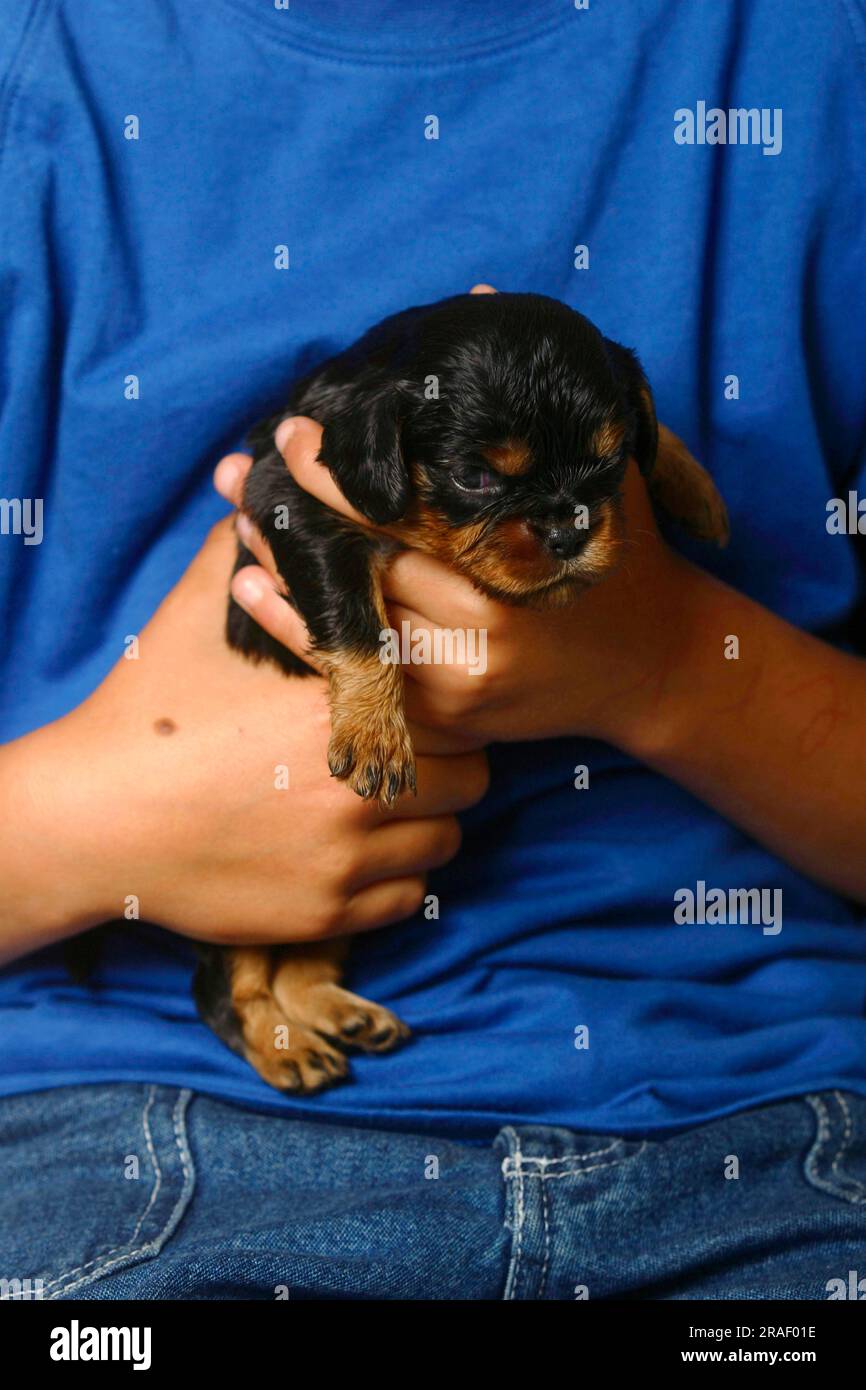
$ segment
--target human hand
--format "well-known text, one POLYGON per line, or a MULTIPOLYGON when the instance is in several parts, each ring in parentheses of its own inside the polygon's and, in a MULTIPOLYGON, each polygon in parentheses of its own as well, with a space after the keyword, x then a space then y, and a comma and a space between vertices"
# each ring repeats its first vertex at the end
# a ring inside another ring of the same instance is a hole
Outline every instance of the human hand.
POLYGON ((426 756, 424 748, 448 749, 448 740, 418 734, 418 793, 387 813, 362 801, 327 772, 329 718, 325 683, 315 677, 289 678, 270 665, 255 666, 228 648, 224 635, 227 583, 235 548, 234 530, 228 520, 214 528, 200 553, 139 636, 137 659, 122 659, 92 696, 72 714, 6 747, 0 758, 0 796, 16 800, 15 826, 8 836, 0 948, 8 957, 120 915, 133 897, 141 917, 196 939, 232 944, 296 941, 371 929, 409 916, 423 900, 426 872, 456 854, 461 836, 455 815, 482 797, 488 780, 483 754, 426 756), (41 845, 39 873, 27 861, 27 843, 41 845))

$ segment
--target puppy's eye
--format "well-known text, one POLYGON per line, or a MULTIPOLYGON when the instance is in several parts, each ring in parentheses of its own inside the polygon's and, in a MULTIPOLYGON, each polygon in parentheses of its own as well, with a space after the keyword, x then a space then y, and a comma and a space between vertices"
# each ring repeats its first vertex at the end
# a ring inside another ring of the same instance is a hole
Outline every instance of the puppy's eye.
POLYGON ((481 465, 464 464, 454 475, 454 481, 458 488, 465 492, 475 494, 490 495, 501 490, 503 483, 502 477, 489 468, 481 465))

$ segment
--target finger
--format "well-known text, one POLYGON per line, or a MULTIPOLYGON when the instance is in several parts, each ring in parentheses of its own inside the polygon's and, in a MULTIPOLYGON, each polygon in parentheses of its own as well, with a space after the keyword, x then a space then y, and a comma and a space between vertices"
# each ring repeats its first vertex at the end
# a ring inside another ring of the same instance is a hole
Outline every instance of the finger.
POLYGON ((297 416, 284 420, 275 433, 275 443, 295 481, 308 492, 333 510, 343 514, 358 524, 369 525, 368 521, 351 506, 335 482, 326 466, 318 461, 318 452, 321 444, 322 430, 316 422, 305 417, 297 416))
POLYGON ((240 507, 244 485, 252 463, 252 456, 242 453, 232 453, 221 459, 214 470, 213 479, 215 490, 235 507, 240 507))
POLYGON ((272 578, 266 571, 254 566, 248 566, 238 571, 233 577, 231 583, 231 593, 236 602, 270 635, 313 667, 319 669, 315 655, 310 652, 308 631, 302 619, 295 609, 275 590, 272 578))
POLYGON ((461 829, 454 816, 433 819, 393 822, 369 837, 365 846, 363 867, 353 888, 357 890, 388 879, 426 873, 447 863, 457 854, 461 841, 461 829))
POLYGON ((418 876, 382 882, 363 889, 350 900, 342 916, 340 924, 340 934, 366 931, 386 926, 411 916, 423 905, 426 886, 424 877, 418 876))
POLYGON ((432 621, 448 627, 458 624, 463 616, 468 621, 483 616, 489 605, 495 602, 482 596, 471 582, 432 556, 413 550, 400 551, 389 566, 383 580, 383 592, 387 600, 417 612, 432 621))
POLYGON ((472 287, 470 293, 474 295, 477 294, 493 294, 497 293, 496 289, 490 285, 483 282, 481 282, 472 287))
POLYGON ((426 820, 432 817, 451 816, 468 809, 482 799, 489 787, 489 771, 486 755, 478 750, 457 755, 439 756, 420 756, 417 765, 417 795, 402 797, 394 807, 380 812, 380 817, 386 824, 399 820, 426 820))
POLYGON ((272 578, 277 581, 277 586, 280 592, 285 592, 285 585, 282 577, 277 574, 276 567, 270 546, 261 533, 248 516, 239 511, 235 520, 235 528, 239 539, 246 548, 253 554, 260 566, 266 570, 272 578))

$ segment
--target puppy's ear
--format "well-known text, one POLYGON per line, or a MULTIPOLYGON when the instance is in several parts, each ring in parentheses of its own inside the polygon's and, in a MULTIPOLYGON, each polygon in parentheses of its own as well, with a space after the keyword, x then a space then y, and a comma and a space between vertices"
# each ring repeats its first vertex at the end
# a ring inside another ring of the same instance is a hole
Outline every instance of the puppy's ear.
POLYGON ((633 422, 632 451, 641 473, 646 477, 653 471, 658 450, 658 425, 652 392, 637 355, 631 350, 607 340, 607 345, 621 381, 633 422))
POLYGON ((409 478, 402 450, 398 385, 390 383, 371 386, 361 381, 342 389, 338 406, 328 412, 323 432, 319 458, 327 467, 352 506, 377 525, 393 522, 404 514, 409 502, 409 478))

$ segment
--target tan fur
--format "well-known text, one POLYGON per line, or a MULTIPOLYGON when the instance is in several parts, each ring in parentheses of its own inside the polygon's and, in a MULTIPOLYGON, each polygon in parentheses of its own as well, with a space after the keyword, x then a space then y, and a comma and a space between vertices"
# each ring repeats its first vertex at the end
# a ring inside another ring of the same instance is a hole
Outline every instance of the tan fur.
POLYGON ((406 546, 432 554, 488 592, 522 603, 561 601, 588 583, 595 582, 615 561, 620 529, 618 504, 604 504, 590 541, 580 556, 564 563, 548 553, 530 525, 515 517, 488 527, 478 522, 456 527, 428 508, 417 492, 403 521, 382 529, 406 546))
POLYGON ((730 532, 727 508, 710 475, 695 459, 682 441, 666 427, 660 424, 658 453, 655 466, 647 480, 652 501, 694 536, 724 546, 728 543, 730 532))
POLYGON ((423 498, 423 485, 419 470, 412 469, 414 494, 405 515, 398 522, 380 527, 382 531, 407 548, 415 549, 437 557, 445 564, 457 567, 461 558, 483 541, 486 527, 476 522, 457 527, 450 525, 445 518, 428 508, 423 498))
POLYGON ((623 530, 623 520, 621 502, 615 500, 603 504, 589 540, 578 560, 580 578, 586 584, 595 584, 612 570, 618 562, 623 530))
POLYGON ((242 1030, 246 1059, 271 1087, 299 1093, 313 1093, 347 1076, 348 1062, 340 1046, 352 1046, 374 1052, 387 1051, 409 1034, 404 1024, 391 1012, 341 988, 339 982, 348 944, 347 939, 334 939, 282 948, 238 948, 228 951, 232 1004, 242 1030))
POLYGON ((482 451, 484 458, 499 472, 508 476, 520 476, 528 472, 532 464, 532 458, 528 443, 522 440, 507 440, 504 445, 487 448, 482 451))
POLYGON ((614 456, 622 446, 625 430, 624 424, 620 421, 608 421, 598 429, 591 442, 591 449, 596 459, 602 460, 614 456))
POLYGON ((246 1059, 269 1085, 282 1089, 300 1091, 315 1091, 346 1074, 347 1064, 343 1055, 305 1028, 286 1017, 272 995, 273 953, 266 947, 234 949, 228 952, 231 983, 230 988, 232 1004, 241 1029, 246 1059))
MULTIPOLYGON (((329 747, 329 765, 333 775, 343 778, 355 792, 366 799, 377 797, 383 805, 390 806, 403 791, 415 789, 415 768, 413 752, 403 712, 403 673, 400 665, 380 660, 379 652, 321 651, 318 658, 328 679, 332 729, 329 747)), ((382 564, 372 569, 374 604, 382 631, 389 626, 381 588, 382 564)))
POLYGON ((275 998, 287 1016, 328 1037, 337 1039, 344 1044, 375 1052, 388 1050, 410 1033, 405 1025, 390 1011, 342 988, 339 983, 349 944, 347 938, 336 938, 314 944, 293 947, 281 954, 274 976, 273 991, 275 998))

